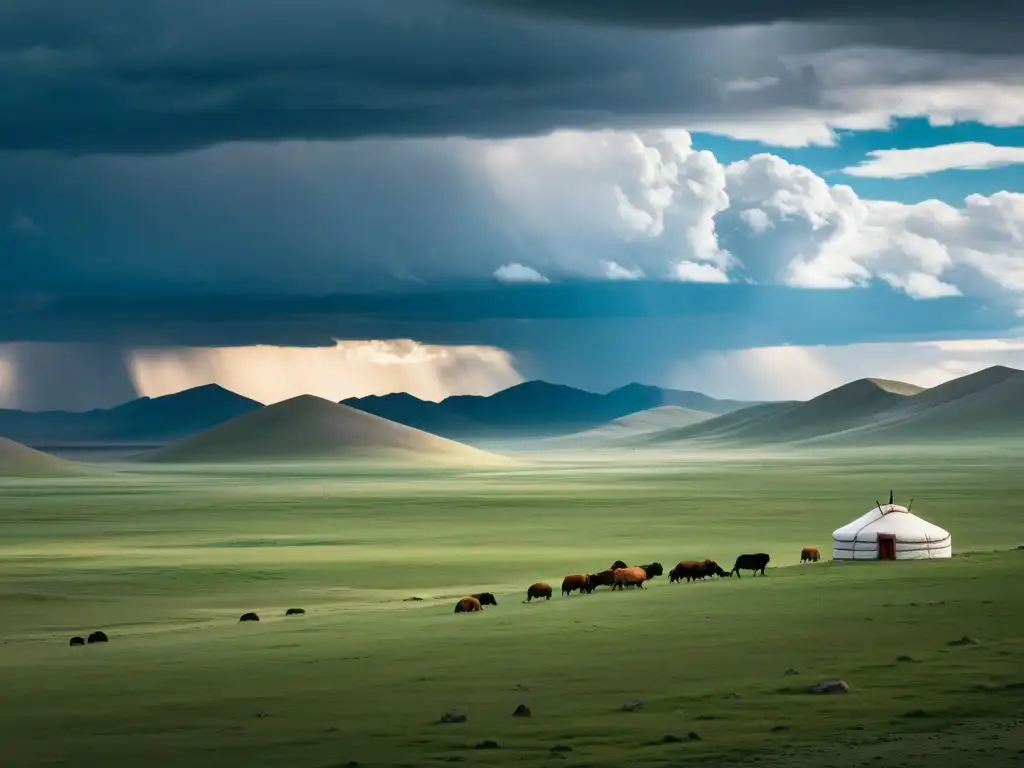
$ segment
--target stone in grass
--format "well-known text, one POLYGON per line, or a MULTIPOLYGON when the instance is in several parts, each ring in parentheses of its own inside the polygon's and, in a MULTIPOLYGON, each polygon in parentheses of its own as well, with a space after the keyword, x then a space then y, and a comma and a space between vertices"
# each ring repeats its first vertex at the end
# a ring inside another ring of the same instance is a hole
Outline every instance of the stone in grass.
POLYGON ((642 703, 639 701, 633 700, 627 702, 622 705, 620 709, 625 712, 634 711, 643 707, 642 703))
POLYGON ((450 710, 442 715, 440 719, 440 723, 462 723, 467 721, 467 717, 463 714, 455 710, 450 710))
POLYGON ((850 691, 848 684, 842 680, 827 680, 812 686, 808 689, 812 693, 827 694, 836 693, 846 693, 850 691))
POLYGON ((790 668, 785 671, 784 676, 795 676, 800 674, 798 671, 792 668, 790 668))
POLYGON ((479 742, 475 745, 475 749, 495 749, 499 748, 497 741, 487 739, 479 742))
POLYGON ((956 640, 949 641, 946 645, 953 646, 963 646, 978 645, 979 641, 966 635, 956 640))
POLYGON ((528 717, 532 716, 531 710, 524 704, 519 704, 514 711, 513 714, 514 717, 528 717))

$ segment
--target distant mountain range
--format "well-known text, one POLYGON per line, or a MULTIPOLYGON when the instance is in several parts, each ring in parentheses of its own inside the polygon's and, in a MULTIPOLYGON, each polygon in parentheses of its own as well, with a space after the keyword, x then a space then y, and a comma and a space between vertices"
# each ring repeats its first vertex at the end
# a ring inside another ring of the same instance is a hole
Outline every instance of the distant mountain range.
POLYGON ((462 395, 449 397, 439 402, 424 401, 405 393, 344 399, 342 404, 429 432, 451 438, 498 437, 532 438, 564 435, 594 428, 616 419, 663 406, 673 406, 716 415, 747 407, 754 403, 730 400, 719 400, 698 392, 673 390, 635 383, 601 394, 541 381, 530 381, 506 389, 489 396, 462 395))
MULTIPOLYGON (((493 437, 545 437, 589 429, 621 417, 669 404, 716 415, 749 405, 743 402, 717 399, 698 393, 631 384, 602 395, 561 385, 532 380, 488 396, 452 396, 439 403, 419 399, 406 393, 348 399, 341 402, 350 407, 437 435, 452 438, 493 437)), ((195 434, 246 413, 266 407, 262 404, 216 385, 206 385, 159 397, 136 399, 110 409, 98 409, 86 412, 0 410, 0 436, 36 447, 118 444, 161 445, 195 434)))
POLYGON ((169 395, 154 398, 142 397, 109 409, 97 409, 85 412, 53 411, 29 412, 14 410, 0 410, 0 435, 21 443, 38 447, 97 444, 161 444, 199 432, 236 416, 265 407, 262 403, 242 396, 216 385, 205 385, 169 395))
POLYGON ((998 365, 927 389, 885 379, 861 379, 839 387, 808 401, 779 402, 760 404, 686 426, 650 430, 629 439, 631 447, 668 447, 685 444, 764 445, 791 444, 833 446, 851 446, 940 442, 954 440, 1024 438, 1024 371, 998 365))
MULTIPOLYGON (((703 394, 633 384, 602 394, 539 381, 527 382, 488 396, 454 396, 435 404, 404 394, 347 399, 341 404, 388 421, 368 420, 378 448, 402 446, 410 433, 398 428, 402 424, 441 437, 483 445, 484 440, 529 439, 533 449, 622 449, 794 445, 832 447, 896 444, 938 444, 966 440, 1024 440, 1024 371, 998 365, 927 389, 887 379, 859 379, 806 401, 751 403, 715 399, 703 394)), ((271 425, 303 450, 341 451, 361 434, 352 410, 339 409, 344 418, 321 403, 303 410, 296 424, 276 425, 292 409, 264 405, 215 385, 208 385, 161 397, 137 399, 114 408, 79 413, 62 411, 36 412, 0 410, 0 437, 39 449, 85 447, 154 447, 173 443, 229 422, 271 425), (320 415, 320 444, 304 446, 302 435, 312 438, 320 415), (267 419, 238 421, 249 414, 267 419)), ((25 466, 40 464, 38 455, 0 441, 0 469, 6 464, 21 472, 25 466)), ((257 450, 242 440, 228 441, 236 454, 257 450)), ((195 443, 207 446, 221 433, 237 436, 227 426, 195 443)), ((419 432, 417 446, 431 442, 419 432)))

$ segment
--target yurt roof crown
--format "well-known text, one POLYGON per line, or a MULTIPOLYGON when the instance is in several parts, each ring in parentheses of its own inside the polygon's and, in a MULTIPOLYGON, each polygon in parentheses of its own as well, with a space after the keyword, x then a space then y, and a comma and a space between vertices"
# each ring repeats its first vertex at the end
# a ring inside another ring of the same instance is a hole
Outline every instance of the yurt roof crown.
POLYGON ((876 506, 879 510, 882 516, 897 511, 910 513, 914 499, 911 498, 908 506, 904 509, 895 506, 893 492, 891 489, 888 503, 883 507, 876 499, 876 506))

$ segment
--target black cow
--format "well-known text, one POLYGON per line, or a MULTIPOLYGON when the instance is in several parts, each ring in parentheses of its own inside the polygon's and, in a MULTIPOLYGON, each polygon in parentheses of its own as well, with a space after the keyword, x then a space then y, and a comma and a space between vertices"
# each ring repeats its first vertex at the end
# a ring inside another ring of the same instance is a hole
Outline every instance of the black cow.
POLYGON ((493 594, 489 592, 486 592, 470 595, 480 601, 481 606, 492 605, 497 606, 497 602, 493 594))
POLYGON ((87 639, 87 643, 90 644, 102 642, 104 643, 108 642, 108 638, 106 634, 102 631, 95 631, 89 635, 87 639))
POLYGON ((591 592, 599 586, 614 586, 614 571, 610 569, 594 574, 588 574, 588 583, 591 592))
POLYGON ((664 574, 663 566, 657 562, 640 566, 646 573, 648 579, 658 576, 660 576, 664 574))
POLYGON ((305 614, 305 610, 301 608, 288 608, 285 613, 286 616, 303 615, 305 614))
POLYGON ((758 570, 764 577, 766 567, 770 559, 770 555, 766 553, 758 553, 756 554, 743 554, 738 557, 735 562, 734 567, 730 573, 735 573, 739 579, 741 570, 753 570, 755 577, 758 570))
POLYGON ((247 612, 242 615, 239 620, 241 622, 251 622, 249 621, 259 622, 260 620, 257 614, 253 612, 247 612))
POLYGON ((75 636, 70 639, 70 646, 85 646, 85 639, 79 636, 75 636))
POLYGON ((628 567, 626 563, 620 560, 616 560, 610 567, 610 570, 614 570, 620 568, 624 568, 628 567))

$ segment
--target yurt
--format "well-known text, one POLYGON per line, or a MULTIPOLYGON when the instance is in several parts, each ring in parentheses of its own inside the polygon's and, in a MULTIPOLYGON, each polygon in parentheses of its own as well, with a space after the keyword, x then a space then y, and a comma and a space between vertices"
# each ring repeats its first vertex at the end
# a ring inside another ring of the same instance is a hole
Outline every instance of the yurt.
POLYGON ((834 560, 901 560, 950 558, 952 554, 950 533, 910 512, 910 508, 894 504, 891 493, 889 504, 879 504, 857 519, 833 532, 834 560))

